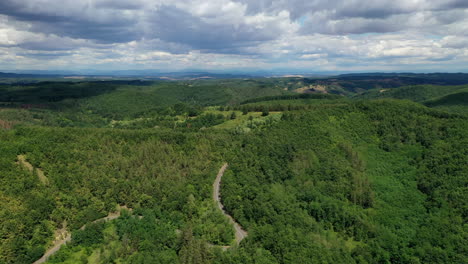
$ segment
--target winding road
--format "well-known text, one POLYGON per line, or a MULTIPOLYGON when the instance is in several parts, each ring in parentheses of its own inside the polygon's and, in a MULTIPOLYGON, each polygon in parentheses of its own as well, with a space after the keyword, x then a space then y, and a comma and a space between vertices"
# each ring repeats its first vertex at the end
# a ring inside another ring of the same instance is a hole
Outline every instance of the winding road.
POLYGON ((218 173, 214 183, 213 184, 213 199, 217 204, 218 207, 222 212, 229 220, 232 225, 234 226, 235 232, 235 240, 237 245, 239 245, 242 240, 246 237, 247 237, 248 233, 242 228, 240 224, 235 221, 235 219, 224 210, 224 206, 221 201, 220 192, 220 188, 222 177, 223 176, 226 169, 227 169, 228 165, 226 162, 221 168, 218 173))
MULTIPOLYGON (((240 224, 235 221, 235 219, 224 210, 224 206, 221 201, 220 192, 221 181, 225 171, 229 165, 226 162, 221 168, 218 173, 214 183, 213 184, 213 199, 217 204, 218 207, 222 212, 229 220, 229 221, 233 226, 235 230, 235 240, 237 245, 241 244, 240 243, 248 234, 242 227, 240 224)), ((63 237, 59 240, 55 241, 53 246, 47 250, 41 258, 32 264, 40 264, 44 263, 64 245, 71 241, 71 235, 69 232, 65 232, 63 237)), ((117 218, 121 215, 121 209, 125 209, 131 211, 133 210, 124 206, 119 207, 116 213, 111 213, 107 216, 93 221, 93 223, 104 221, 109 221, 113 220, 117 218)), ((221 246, 225 250, 231 247, 229 246, 221 246)), ((82 230, 86 228, 86 225, 83 225, 80 229, 82 230)))

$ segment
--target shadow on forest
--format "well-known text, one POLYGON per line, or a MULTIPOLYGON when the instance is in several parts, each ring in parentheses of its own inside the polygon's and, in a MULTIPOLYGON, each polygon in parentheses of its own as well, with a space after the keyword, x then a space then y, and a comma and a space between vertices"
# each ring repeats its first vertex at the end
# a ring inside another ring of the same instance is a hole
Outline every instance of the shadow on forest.
POLYGON ((105 82, 43 82, 35 84, 19 85, 12 85, 8 87, 1 87, 0 92, 0 102, 7 103, 38 104, 45 104, 59 102, 68 99, 77 99, 90 97, 113 91, 120 86, 125 85, 141 86, 150 85, 152 82, 130 81, 107 81, 105 82))

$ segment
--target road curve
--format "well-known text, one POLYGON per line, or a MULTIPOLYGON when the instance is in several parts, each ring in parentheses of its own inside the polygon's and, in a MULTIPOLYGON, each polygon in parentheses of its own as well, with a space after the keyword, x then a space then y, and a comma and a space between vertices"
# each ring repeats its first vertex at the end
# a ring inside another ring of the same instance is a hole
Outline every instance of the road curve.
MULTIPOLYGON (((234 219, 234 218, 225 211, 220 196, 220 188, 222 177, 224 173, 228 166, 226 162, 221 168, 218 173, 214 183, 213 184, 213 199, 217 204, 218 207, 222 212, 229 220, 229 221, 233 226, 235 230, 235 240, 237 245, 241 244, 240 243, 248 234, 234 219)), ((66 237, 56 242, 52 248, 48 249, 42 257, 38 260, 32 264, 40 264, 44 263, 64 245, 71 241, 71 235, 69 232, 66 237)), ((120 216, 120 209, 115 213, 111 213, 107 216, 97 220, 93 221, 93 223, 103 221, 110 221, 115 219, 120 216)), ((122 209, 126 209, 131 211, 131 208, 122 207, 122 209)), ((225 249, 229 248, 229 246, 224 246, 221 248, 225 249)), ((86 225, 85 225, 80 228, 81 230, 85 229, 86 225)))
POLYGON ((221 168, 218 173, 216 178, 213 184, 213 199, 217 204, 218 207, 222 212, 229 220, 232 225, 234 226, 235 232, 235 240, 237 245, 239 245, 242 240, 246 237, 247 237, 248 233, 236 222, 232 216, 227 213, 224 209, 224 207, 221 201, 220 192, 220 188, 222 177, 223 176, 226 169, 227 169, 228 165, 226 162, 221 168))
POLYGON ((42 257, 38 260, 33 263, 34 264, 40 264, 44 263, 54 254, 65 244, 71 241, 71 234, 69 233, 67 233, 66 237, 61 240, 57 241, 52 248, 48 249, 42 257))
MULTIPOLYGON (((53 246, 54 247, 49 248, 40 259, 34 262, 33 264, 40 264, 44 263, 54 254, 59 250, 62 246, 71 241, 71 234, 68 232, 66 232, 66 236, 60 240, 56 241, 53 246)), ((93 223, 110 221, 118 218, 121 214, 121 209, 125 209, 131 211, 132 211, 132 209, 125 206, 119 206, 117 212, 113 213, 109 213, 108 216, 98 219, 92 222, 93 223)), ((86 228, 86 224, 80 228, 80 230, 84 230, 86 228)))

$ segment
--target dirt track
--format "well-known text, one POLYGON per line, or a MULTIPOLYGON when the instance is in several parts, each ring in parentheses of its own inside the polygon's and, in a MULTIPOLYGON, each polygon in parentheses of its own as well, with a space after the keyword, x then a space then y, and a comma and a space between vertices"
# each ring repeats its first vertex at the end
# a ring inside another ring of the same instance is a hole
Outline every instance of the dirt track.
POLYGON ((34 264, 39 264, 44 263, 54 254, 65 244, 71 241, 71 234, 67 232, 67 236, 61 240, 56 242, 52 248, 48 249, 42 257, 38 260, 33 263, 34 264))
POLYGON ((28 162, 25 155, 19 155, 17 156, 18 162, 18 164, 22 165, 25 168, 32 173, 36 172, 37 175, 39 179, 44 185, 48 185, 48 179, 45 175, 43 171, 39 168, 34 168, 33 165, 28 162))
MULTIPOLYGON (((241 244, 240 243, 248 234, 234 219, 234 218, 225 211, 222 202, 221 204, 220 191, 221 181, 225 171, 229 165, 226 162, 220 169, 213 185, 213 199, 217 204, 218 207, 222 212, 229 220, 233 226, 235 230, 235 240, 237 245, 241 244)), ((43 256, 32 264, 40 264, 44 263, 64 245, 71 241, 71 234, 67 232, 67 235, 62 239, 55 242, 53 247, 47 250, 43 256)), ((120 215, 120 209, 126 209, 131 211, 132 209, 123 206, 115 213, 111 213, 107 216, 97 220, 93 221, 93 223, 103 221, 109 221, 118 218, 120 215)), ((228 246, 221 246, 225 250, 231 247, 228 246)), ((83 229, 87 226, 85 225, 79 229, 83 229)))
MULTIPOLYGON (((54 243, 53 247, 48 249, 41 258, 33 263, 34 264, 40 264, 44 263, 64 245, 69 242, 71 241, 71 234, 68 232, 66 232, 66 236, 59 240, 54 242, 54 243)), ((121 214, 121 209, 125 209, 131 211, 132 211, 132 209, 125 206, 119 206, 118 211, 113 213, 109 213, 109 215, 105 217, 96 220, 91 223, 95 223, 103 221, 105 222, 113 220, 118 218, 121 214)), ((86 225, 83 225, 80 229, 80 230, 84 230, 86 227, 86 225)))
POLYGON ((242 240, 246 237, 247 237, 248 233, 236 222, 232 216, 227 213, 224 209, 224 207, 221 201, 220 192, 220 188, 222 177, 223 176, 226 169, 227 169, 228 165, 226 162, 221 168, 219 171, 214 183, 213 184, 213 200, 217 203, 218 207, 229 220, 232 225, 234 226, 235 232, 235 239, 238 246, 242 240))

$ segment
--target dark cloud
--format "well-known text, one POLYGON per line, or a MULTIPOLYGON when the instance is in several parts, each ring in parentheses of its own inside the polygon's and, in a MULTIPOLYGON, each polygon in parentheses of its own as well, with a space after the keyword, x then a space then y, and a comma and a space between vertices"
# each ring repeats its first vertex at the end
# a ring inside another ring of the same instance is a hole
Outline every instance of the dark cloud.
POLYGON ((468 1, 464 0, 448 0, 444 1, 440 1, 444 3, 439 7, 447 9, 460 8, 468 8, 468 1))
POLYGON ((75 48, 80 47, 83 45, 79 45, 70 43, 65 43, 62 41, 57 42, 55 41, 51 41, 46 40, 42 41, 30 41, 21 43, 17 45, 19 47, 28 50, 33 50, 54 51, 59 51, 63 50, 64 51, 77 49, 75 48))
MULTIPOLYGON (((22 3, 12 0, 1 0, 0 5, 0 14, 6 15, 11 19, 31 23, 30 31, 56 35, 64 37, 93 40, 98 43, 123 43, 137 40, 154 38, 167 42, 172 42, 190 46, 195 49, 210 50, 220 50, 249 45, 256 42, 268 41, 277 37, 281 33, 274 25, 261 28, 257 28, 242 21, 230 23, 218 23, 196 16, 185 10, 169 5, 162 5, 154 10, 138 10, 143 7, 141 2, 123 1, 99 1, 93 4, 84 4, 65 2, 62 7, 53 6, 49 9, 43 8, 39 10, 35 9, 32 0, 22 3)), ((44 4, 56 4, 56 1, 45 1, 44 4)), ((39 47, 40 50, 47 47, 39 47)))
POLYGON ((119 43, 131 41, 141 38, 141 33, 135 27, 139 20, 135 18, 125 16, 122 10, 118 9, 111 9, 103 11, 96 9, 88 5, 76 5, 63 3, 63 6, 57 6, 57 2, 53 1, 45 1, 42 9, 36 10, 35 5, 31 5, 32 1, 26 1, 21 4, 19 1, 7 0, 0 1, 0 14, 6 15, 11 19, 31 23, 31 32, 37 32, 81 39, 90 39, 102 43, 119 43), (50 4, 50 10, 46 7, 50 4))
POLYGON ((139 30, 134 28, 135 23, 131 22, 127 23, 96 23, 95 21, 77 20, 69 20, 59 24, 55 23, 36 22, 32 27, 34 31, 39 32, 80 39, 87 39, 96 41, 98 43, 108 44, 109 43, 123 43, 135 40, 139 40, 142 36, 142 34, 139 30))
POLYGON ((411 10, 401 5, 402 0, 318 0, 239 0, 248 5, 248 9, 250 13, 265 12, 278 12, 284 10, 286 10, 290 12, 293 19, 296 19, 302 16, 314 14, 318 12, 327 11, 332 18, 352 17, 383 18, 395 14, 411 12, 411 10))
POLYGON ((18 1, 6 0, 2 0, 0 3, 0 14, 6 15, 13 19, 24 21, 36 22, 59 23, 67 20, 67 18, 58 14, 37 12, 37 10, 31 9, 26 6, 18 1))
POLYGON ((47 53, 41 52, 20 52, 15 54, 19 56, 34 58, 37 59, 48 59, 48 60, 52 59, 56 59, 60 57, 64 57, 72 55, 77 53, 65 52, 51 52, 47 53))
POLYGON ((151 27, 149 34, 152 37, 171 42, 187 45, 195 49, 206 50, 229 50, 245 46, 251 45, 255 43, 272 40, 278 37, 277 27, 273 24, 266 28, 255 28, 255 26, 249 25, 242 21, 236 24, 214 23, 210 23, 185 11, 172 6, 164 5, 148 15, 151 27))
POLYGON ((23 42, 16 45, 16 46, 27 50, 44 51, 69 51, 78 49, 83 48, 89 48, 97 50, 107 50, 116 44, 97 44, 89 41, 79 40, 74 40, 70 38, 63 38, 52 36, 51 37, 36 41, 32 40, 23 42))
POLYGON ((306 21, 300 31, 301 34, 311 34, 316 33, 332 35, 364 34, 367 33, 382 33, 395 32, 406 28, 405 22, 397 19, 391 21, 380 19, 376 19, 354 18, 335 21, 319 18, 312 17, 306 21))
POLYGON ((94 8, 116 9, 125 10, 136 10, 140 9, 144 7, 143 2, 138 0, 129 1, 125 0, 102 0, 95 3, 94 8))

